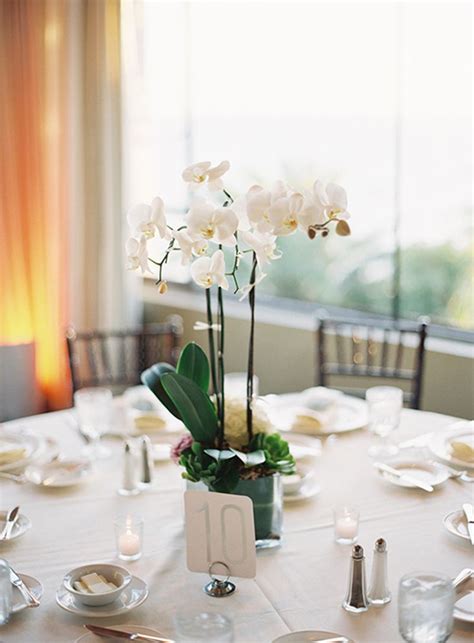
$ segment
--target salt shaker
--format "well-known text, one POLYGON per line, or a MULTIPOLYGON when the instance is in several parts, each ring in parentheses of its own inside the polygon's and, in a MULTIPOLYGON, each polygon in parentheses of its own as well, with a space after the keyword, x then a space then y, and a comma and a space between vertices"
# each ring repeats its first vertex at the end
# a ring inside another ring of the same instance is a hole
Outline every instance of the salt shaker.
POLYGON ((375 605, 384 605, 391 601, 391 593, 388 588, 387 581, 387 549, 386 542, 383 538, 379 538, 375 543, 374 549, 371 580, 368 596, 369 603, 375 605))
POLYGON ((123 476, 122 485, 118 492, 121 495, 126 496, 137 495, 140 491, 137 485, 136 476, 136 471, 134 454, 132 452, 131 447, 129 442, 125 442, 123 461, 123 476))
POLYGON ((12 585, 10 579, 10 569, 8 564, 4 559, 0 559, 0 626, 6 624, 9 620, 12 604, 12 585))
POLYGON ((364 551, 362 545, 353 545, 348 588, 346 597, 343 603, 343 608, 350 612, 357 613, 367 611, 368 607, 368 602, 366 592, 365 563, 364 551))
POLYGON ((140 486, 147 487, 152 484, 153 480, 153 464, 151 454, 151 442, 148 436, 143 436, 141 440, 140 451, 140 463, 141 467, 140 474, 140 486))

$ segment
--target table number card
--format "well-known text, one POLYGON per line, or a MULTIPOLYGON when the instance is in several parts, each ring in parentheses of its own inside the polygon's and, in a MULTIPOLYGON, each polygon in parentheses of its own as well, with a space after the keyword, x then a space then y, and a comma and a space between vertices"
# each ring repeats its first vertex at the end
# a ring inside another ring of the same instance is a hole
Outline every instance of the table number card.
MULTIPOLYGON (((187 549, 187 566, 190 571, 208 573, 210 564, 218 561, 224 563, 228 567, 230 576, 235 577, 254 578, 256 574, 256 557, 253 506, 251 499, 246 496, 200 491, 188 491, 184 493, 185 505, 185 525, 187 549)), ((214 573, 226 573, 215 567, 214 573)))

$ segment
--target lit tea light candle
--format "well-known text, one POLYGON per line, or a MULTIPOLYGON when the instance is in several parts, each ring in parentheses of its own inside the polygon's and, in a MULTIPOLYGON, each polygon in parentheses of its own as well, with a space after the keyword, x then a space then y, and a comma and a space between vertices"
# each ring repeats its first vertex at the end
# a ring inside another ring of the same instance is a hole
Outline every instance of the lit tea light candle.
POLYGON ((344 507, 334 511, 335 539, 337 543, 344 544, 352 544, 357 541, 359 518, 359 512, 353 508, 344 507))
POLYGON ((115 525, 117 548, 118 557, 124 560, 136 560, 141 557, 142 553, 143 519, 129 516, 128 516, 124 519, 117 519, 115 525))

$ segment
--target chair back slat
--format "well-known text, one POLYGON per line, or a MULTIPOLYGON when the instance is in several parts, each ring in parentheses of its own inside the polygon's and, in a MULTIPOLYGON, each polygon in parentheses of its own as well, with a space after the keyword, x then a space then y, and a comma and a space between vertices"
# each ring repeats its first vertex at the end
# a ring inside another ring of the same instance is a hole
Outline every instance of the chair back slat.
MULTIPOLYGON (((325 315, 318 318, 317 335, 317 384, 324 386, 331 386, 330 379, 334 376, 340 378, 374 378, 389 379, 408 384, 408 389, 405 393, 405 399, 412 408, 420 408, 425 343, 428 322, 425 318, 418 323, 397 323, 380 320, 341 320, 329 319, 325 315), (414 352, 414 364, 412 368, 407 368, 407 350, 413 346, 414 352), (334 353, 328 355, 326 335, 333 335, 334 353), (349 341, 349 352, 346 357, 344 347, 349 341), (335 357, 336 362, 331 360, 331 355, 335 357)), ((365 395, 365 388, 352 387, 351 390, 358 390, 361 395, 365 395)), ((343 388, 338 381, 337 388, 343 388)))
POLYGON ((140 383, 141 372, 158 361, 164 361, 176 365, 182 330, 182 324, 178 323, 178 319, 175 315, 171 321, 153 325, 137 330, 102 332, 104 331, 78 332, 71 327, 67 330, 66 337, 73 392, 83 387, 105 386, 118 390, 140 383))

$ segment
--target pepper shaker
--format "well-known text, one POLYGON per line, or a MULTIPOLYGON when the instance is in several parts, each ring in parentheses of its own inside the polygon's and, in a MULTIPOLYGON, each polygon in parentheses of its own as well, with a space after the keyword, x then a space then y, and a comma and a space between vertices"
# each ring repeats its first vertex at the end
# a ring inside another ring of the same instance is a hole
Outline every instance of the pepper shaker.
POLYGON ((347 594, 342 606, 349 612, 358 613, 367 611, 368 607, 368 602, 366 592, 365 563, 364 551, 362 545, 354 545, 352 551, 349 580, 347 594))
POLYGON ((370 604, 381 606, 386 604, 391 601, 391 593, 388 588, 387 579, 387 549, 386 542, 382 537, 375 542, 370 586, 368 594, 368 599, 370 604))
POLYGON ((130 443, 125 441, 123 460, 123 473, 122 486, 118 491, 119 495, 128 496, 137 495, 140 491, 137 485, 135 459, 133 452, 132 452, 130 443))
POLYGON ((140 487, 147 487, 152 484, 153 480, 153 465, 151 453, 151 442, 148 436, 144 436, 141 438, 140 453, 140 462, 141 466, 140 477, 140 487))

